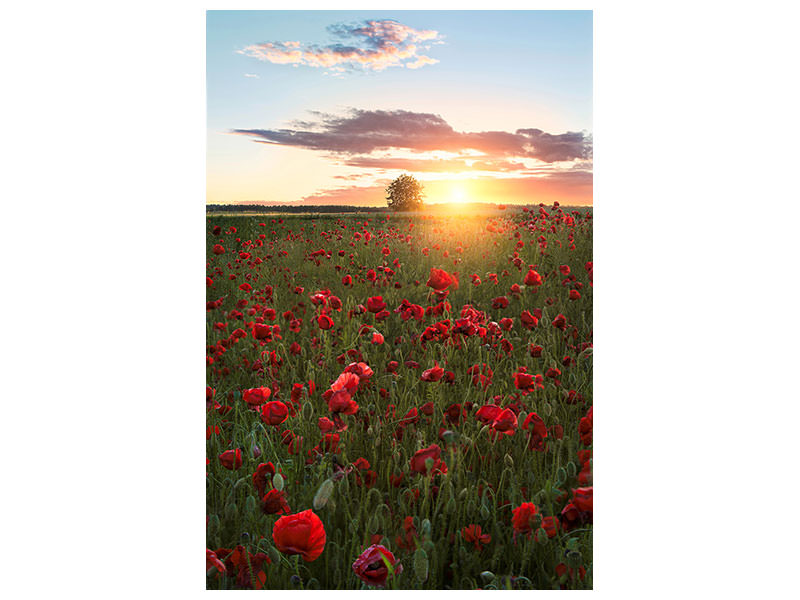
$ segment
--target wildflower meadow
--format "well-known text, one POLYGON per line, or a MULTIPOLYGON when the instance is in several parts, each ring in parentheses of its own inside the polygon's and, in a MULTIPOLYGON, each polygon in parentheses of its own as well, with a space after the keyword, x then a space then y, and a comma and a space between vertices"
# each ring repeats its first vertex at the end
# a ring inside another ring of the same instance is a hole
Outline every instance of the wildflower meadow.
POLYGON ((488 214, 368 214, 207 216, 206 559, 207 589, 592 589, 592 434, 592 209, 572 209, 555 204, 508 208, 488 214))

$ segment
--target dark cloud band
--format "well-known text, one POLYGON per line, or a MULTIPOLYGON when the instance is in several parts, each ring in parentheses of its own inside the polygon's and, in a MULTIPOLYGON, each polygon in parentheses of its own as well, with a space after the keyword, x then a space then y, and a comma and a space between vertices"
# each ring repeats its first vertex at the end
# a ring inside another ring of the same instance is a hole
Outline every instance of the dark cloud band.
POLYGON ((592 138, 583 132, 568 132, 560 134, 551 134, 535 128, 522 128, 515 131, 457 132, 439 115, 398 110, 391 111, 354 109, 344 116, 317 114, 319 120, 301 123, 302 129, 233 129, 232 133, 251 137, 260 142, 353 156, 391 149, 403 149, 415 152, 446 151, 460 153, 471 150, 485 154, 479 160, 496 160, 512 157, 537 159, 546 163, 592 159, 592 138))

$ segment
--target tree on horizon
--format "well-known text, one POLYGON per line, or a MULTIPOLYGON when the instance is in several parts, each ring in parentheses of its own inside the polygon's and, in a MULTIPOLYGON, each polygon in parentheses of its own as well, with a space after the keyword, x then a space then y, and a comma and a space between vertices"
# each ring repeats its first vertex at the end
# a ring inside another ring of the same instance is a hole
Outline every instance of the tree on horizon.
POLYGON ((412 176, 407 174, 403 174, 396 178, 386 189, 386 198, 388 207, 395 211, 412 211, 421 209, 423 205, 423 185, 412 176))

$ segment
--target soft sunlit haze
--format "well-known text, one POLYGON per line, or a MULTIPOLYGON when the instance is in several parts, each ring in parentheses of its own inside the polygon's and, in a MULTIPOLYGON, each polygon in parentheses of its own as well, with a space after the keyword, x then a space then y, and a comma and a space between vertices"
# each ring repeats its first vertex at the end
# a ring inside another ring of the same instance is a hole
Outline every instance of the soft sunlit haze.
POLYGON ((208 149, 207 154, 207 204, 329 204, 385 206, 384 188, 398 175, 408 172, 425 185, 425 202, 464 205, 477 202, 516 204, 558 201, 571 206, 592 204, 592 11, 208 11, 207 20, 208 149))

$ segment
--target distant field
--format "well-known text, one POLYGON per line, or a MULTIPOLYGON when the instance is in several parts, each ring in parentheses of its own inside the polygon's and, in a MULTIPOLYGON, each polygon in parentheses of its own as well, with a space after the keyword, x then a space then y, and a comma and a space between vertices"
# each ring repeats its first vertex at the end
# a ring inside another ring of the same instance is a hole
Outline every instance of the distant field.
MULTIPOLYGON (((206 214, 210 216, 227 216, 232 217, 260 215, 269 217, 294 215, 311 216, 333 215, 348 216, 365 216, 374 217, 391 215, 395 216, 414 217, 435 215, 440 216, 490 215, 495 216, 520 213, 524 210, 522 205, 508 205, 504 208, 499 208, 495 205, 478 203, 466 203, 462 204, 428 204, 422 212, 393 212, 384 208, 380 210, 360 210, 349 207, 340 210, 322 211, 311 208, 306 211, 299 211, 293 207, 288 210, 270 210, 270 208, 245 210, 220 210, 216 208, 207 208, 206 214)), ((577 210, 583 213, 591 211, 592 207, 583 206, 577 207, 563 205, 562 210, 569 212, 577 210)), ((532 205, 527 208, 536 210, 539 205, 532 205)))

